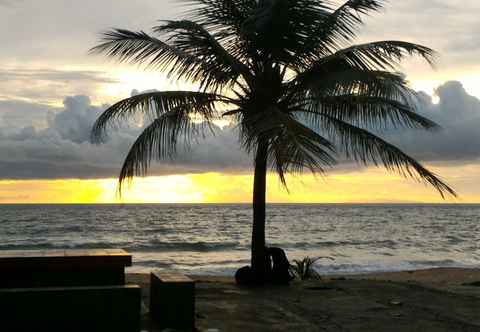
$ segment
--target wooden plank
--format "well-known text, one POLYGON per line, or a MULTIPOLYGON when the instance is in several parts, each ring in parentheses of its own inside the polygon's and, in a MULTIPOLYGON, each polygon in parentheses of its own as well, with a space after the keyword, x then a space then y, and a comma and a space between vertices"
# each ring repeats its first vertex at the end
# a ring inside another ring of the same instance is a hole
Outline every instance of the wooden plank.
POLYGON ((105 250, 107 254, 107 255, 112 256, 122 256, 129 255, 125 250, 121 249, 107 249, 105 250))
POLYGON ((1 251, 0 252, 0 260, 4 259, 17 258, 36 258, 41 257, 45 254, 43 250, 3 250, 1 251))
POLYGON ((57 249, 59 250, 45 250, 42 252, 43 254, 42 258, 43 257, 61 257, 65 256, 65 250, 57 249))
POLYGON ((152 272, 159 281, 167 283, 191 283, 194 281, 193 280, 185 275, 176 273, 164 273, 152 272))
POLYGON ((75 249, 71 250, 56 250, 0 251, 0 288, 25 287, 65 286, 100 285, 120 285, 125 283, 125 267, 132 265, 132 256, 123 250, 107 249, 75 249))
POLYGON ((59 250, 15 251, 0 251, 0 269, 13 268, 15 267, 19 269, 36 264, 41 265, 59 266, 72 264, 80 266, 83 265, 87 266, 91 265, 131 266, 132 264, 132 256, 123 250, 106 250, 96 249, 92 250, 59 250))
POLYGON ((129 253, 122 249, 69 249, 65 250, 61 249, 59 250, 0 250, 0 259, 11 258, 29 258, 52 257, 63 257, 67 256, 78 257, 85 257, 96 256, 101 257, 130 256, 129 253))
POLYGON ((126 252, 126 251, 118 249, 74 249, 70 250, 33 250, 11 251, 0 251, 0 262, 8 260, 42 260, 45 258, 65 259, 67 257, 79 257, 87 259, 92 258, 104 259, 106 261, 124 261, 126 262, 131 261, 131 255, 126 252))
POLYGON ((68 250, 65 250, 64 252, 64 256, 69 257, 86 257, 95 256, 93 255, 91 250, 79 249, 72 249, 68 250))

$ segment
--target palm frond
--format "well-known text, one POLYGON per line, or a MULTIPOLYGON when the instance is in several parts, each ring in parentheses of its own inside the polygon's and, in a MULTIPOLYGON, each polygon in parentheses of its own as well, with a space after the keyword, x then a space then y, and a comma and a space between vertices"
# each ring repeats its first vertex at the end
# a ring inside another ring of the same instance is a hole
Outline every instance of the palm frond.
POLYGON ((277 135, 274 136, 270 142, 268 154, 271 166, 277 173, 282 184, 286 187, 287 185, 285 175, 289 173, 293 174, 300 173, 305 169, 309 170, 313 173, 324 173, 326 167, 331 167, 336 163, 335 158, 331 155, 335 153, 335 149, 332 143, 311 129, 292 118, 284 116, 282 128, 277 135))
POLYGON ((288 173, 300 173, 302 170, 307 169, 314 173, 318 172, 323 173, 325 168, 335 164, 335 159, 332 155, 336 152, 332 143, 311 129, 287 114, 278 110, 273 109, 266 114, 250 115, 250 118, 241 122, 242 126, 240 133, 243 134, 243 143, 245 148, 250 151, 257 147, 261 141, 268 142, 268 148, 267 157, 269 164, 278 175, 282 184, 286 187, 286 180, 285 175, 288 173))
POLYGON ((325 63, 325 64, 298 75, 291 81, 287 83, 287 91, 289 91, 290 98, 302 101, 317 98, 330 98, 346 96, 360 96, 386 99, 403 104, 416 111, 418 103, 417 93, 408 87, 408 83, 402 75, 385 71, 378 71, 362 70, 354 68, 337 68, 334 63, 325 63))
POLYGON ((408 87, 408 83, 403 75, 387 71, 375 70, 365 70, 353 68, 344 61, 333 61, 319 62, 308 70, 297 75, 287 84, 290 91, 295 92, 313 91, 316 95, 331 96, 356 93, 373 96, 382 97, 408 102, 415 93, 413 90, 408 87))
POLYGON ((144 130, 132 146, 123 164, 119 177, 119 191, 122 192, 122 186, 125 180, 129 180, 136 176, 145 176, 152 160, 162 160, 173 157, 176 153, 179 139, 183 140, 184 144, 188 149, 191 140, 204 135, 205 128, 213 130, 209 121, 198 123, 193 122, 190 116, 188 106, 181 105, 173 110, 162 114, 157 118, 148 126, 144 130))
POLYGON ((358 26, 363 25, 362 16, 377 11, 383 7, 385 0, 348 0, 326 17, 318 27, 315 40, 311 47, 311 54, 317 56, 330 54, 337 50, 344 44, 352 41, 357 35, 358 26))
MULTIPOLYGON (((250 54, 258 52, 262 54, 271 56, 277 61, 285 65, 291 66, 297 69, 306 68, 308 64, 322 56, 328 55, 341 48, 344 42, 352 40, 356 35, 356 28, 362 23, 361 15, 380 9, 385 1, 377 0, 350 0, 336 9, 331 1, 304 0, 290 1, 285 0, 273 1, 259 1, 256 6, 250 1, 208 1, 217 3, 207 10, 208 14, 213 12, 217 14, 227 12, 228 16, 236 18, 231 30, 246 39, 244 46, 251 48, 250 54), (231 8, 232 2, 239 3, 249 2, 248 11, 241 7, 248 16, 237 11, 229 10, 225 11, 225 8, 231 8)), ((218 23, 219 19, 210 16, 210 21, 218 23)))
POLYGON ((227 98, 213 94, 199 92, 181 91, 167 91, 165 92, 153 92, 140 94, 123 100, 111 106, 98 118, 93 127, 91 137, 93 142, 100 143, 105 136, 106 132, 109 127, 114 127, 123 121, 130 118, 134 115, 139 113, 144 115, 151 119, 157 118, 168 112, 181 108, 186 110, 191 115, 198 115, 207 120, 212 120, 220 116, 216 108, 216 103, 222 102, 226 102, 227 98))
POLYGON ((438 176, 427 169, 414 159, 396 147, 370 132, 364 129, 355 126, 348 123, 327 115, 322 115, 324 121, 321 122, 322 129, 333 137, 337 137, 340 145, 346 153, 347 158, 352 158, 356 161, 367 165, 370 161, 376 166, 383 165, 388 171, 392 171, 405 177, 409 177, 433 186, 440 194, 444 199, 446 194, 456 197, 455 191, 438 177, 438 176))
MULTIPOLYGON (((251 75, 248 67, 237 59, 224 48, 216 38, 220 38, 220 34, 212 34, 201 25, 195 22, 186 20, 180 21, 167 21, 163 24, 153 28, 155 33, 163 35, 170 35, 169 41, 175 49, 179 50, 202 60, 205 67, 209 70, 222 72, 226 73, 230 80, 238 83, 237 79, 241 75, 246 81, 251 81, 251 75)), ((202 85, 209 86, 208 81, 202 85)))
POLYGON ((170 77, 196 83, 201 82, 203 87, 210 87, 215 91, 231 83, 235 78, 218 66, 213 66, 207 63, 201 58, 179 49, 159 39, 149 35, 143 31, 137 32, 121 29, 114 29, 103 34, 100 44, 90 50, 93 53, 101 53, 116 59, 121 62, 137 64, 164 72, 170 77))
POLYGON ((321 65, 327 62, 334 61, 345 66, 362 70, 391 70, 396 68, 402 60, 409 56, 418 56, 427 61, 430 65, 434 65, 436 56, 435 51, 427 47, 420 45, 402 41, 386 40, 356 45, 340 50, 330 55, 324 57, 313 63, 311 67, 321 65))
POLYGON ((240 36, 244 22, 254 13, 259 3, 255 0, 185 0, 186 3, 194 6, 190 13, 193 18, 201 24, 216 32, 224 32, 226 38, 234 38, 240 36))
POLYGON ((317 37, 318 27, 331 11, 331 6, 327 1, 305 0, 292 1, 284 0, 277 1, 259 1, 256 9, 243 25, 243 31, 248 41, 248 46, 256 51, 249 53, 258 54, 270 58, 276 62, 285 65, 293 65, 298 61, 302 62, 302 56, 311 43, 315 43, 317 37))
POLYGON ((440 128, 437 124, 416 112, 415 107, 398 101, 382 97, 358 94, 352 94, 348 95, 330 96, 313 98, 307 118, 314 122, 315 120, 322 121, 321 114, 324 114, 339 120, 353 124, 353 125, 371 129, 406 128, 433 130, 440 128))
POLYGON ((215 35, 215 39, 227 50, 227 52, 243 63, 248 65, 248 41, 244 38, 243 25, 257 8, 257 1, 253 0, 183 0, 191 9, 186 13, 192 20, 215 35))

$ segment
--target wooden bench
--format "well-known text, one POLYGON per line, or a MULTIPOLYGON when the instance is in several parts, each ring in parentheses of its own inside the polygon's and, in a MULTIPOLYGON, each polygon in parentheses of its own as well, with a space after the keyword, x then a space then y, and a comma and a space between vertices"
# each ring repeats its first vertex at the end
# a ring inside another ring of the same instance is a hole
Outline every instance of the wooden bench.
POLYGON ((59 250, 27 251, 0 251, 0 288, 60 287, 81 286, 125 285, 125 267, 132 265, 132 256, 123 250, 117 249, 98 250, 59 250))
POLYGON ((60 332, 103 332, 107 331, 124 332, 136 332, 140 330, 141 291, 139 286, 133 285, 122 286, 77 287, 55 288, 33 288, 11 289, 0 289, 0 330, 11 332, 32 332, 37 331, 60 332))
POLYGON ((153 320, 157 322, 160 328, 170 328, 184 330, 193 330, 195 327, 195 282, 191 279, 181 274, 165 274, 157 272, 151 272, 151 279, 150 308, 150 314, 153 320))
POLYGON ((0 251, 0 330, 12 332, 47 331, 51 332, 76 331, 107 331, 138 332, 140 328, 141 292, 140 287, 135 285, 125 285, 125 267, 132 265, 132 257, 126 251, 113 249, 99 250, 54 250, 32 251, 0 251))

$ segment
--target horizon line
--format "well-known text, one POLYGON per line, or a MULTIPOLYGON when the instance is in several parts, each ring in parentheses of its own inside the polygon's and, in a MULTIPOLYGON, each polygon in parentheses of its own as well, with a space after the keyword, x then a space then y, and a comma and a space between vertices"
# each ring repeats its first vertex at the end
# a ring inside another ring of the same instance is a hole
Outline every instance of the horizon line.
MULTIPOLYGON (((21 206, 36 205, 73 206, 78 205, 76 206, 96 205, 100 206, 117 205, 253 205, 249 202, 176 202, 142 202, 134 203, 136 202, 123 203, 119 202, 103 203, 37 203, 33 202, 31 203, 0 203, 0 206, 21 206)), ((365 202, 340 202, 342 203, 334 202, 267 202, 266 205, 441 205, 445 206, 449 205, 453 206, 472 205, 480 205, 480 202, 461 203, 443 202, 365 202)))

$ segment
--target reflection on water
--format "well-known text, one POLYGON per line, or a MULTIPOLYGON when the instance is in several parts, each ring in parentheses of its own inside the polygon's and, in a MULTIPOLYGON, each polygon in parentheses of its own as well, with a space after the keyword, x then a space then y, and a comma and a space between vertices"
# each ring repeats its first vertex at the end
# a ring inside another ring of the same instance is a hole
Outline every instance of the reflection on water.
MULTIPOLYGON (((252 213, 249 205, 188 205, 68 206, 45 206, 0 206, 0 249, 113 248, 123 248, 135 254, 133 271, 153 269, 174 269, 198 273, 222 274, 230 273, 240 266, 248 263, 252 213)), ((335 261, 323 261, 319 267, 323 273, 410 269, 444 266, 480 266, 480 205, 269 205, 268 210, 268 241, 270 245, 285 248, 290 259, 321 255, 334 257, 335 261)))

